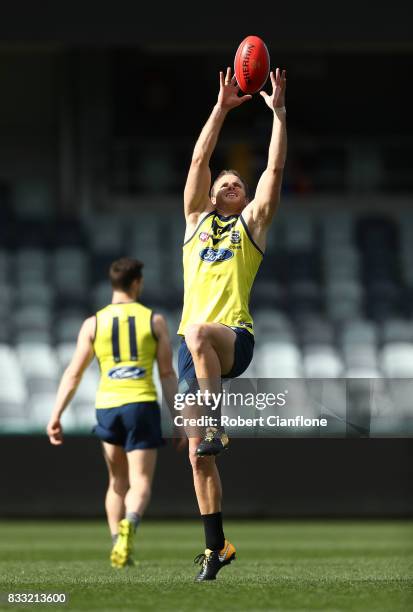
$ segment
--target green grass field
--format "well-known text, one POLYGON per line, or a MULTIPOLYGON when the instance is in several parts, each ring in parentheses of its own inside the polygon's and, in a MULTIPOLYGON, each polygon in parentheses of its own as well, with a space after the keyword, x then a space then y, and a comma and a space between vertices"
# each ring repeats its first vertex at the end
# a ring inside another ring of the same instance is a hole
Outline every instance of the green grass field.
POLYGON ((217 610, 256 611, 290 611, 324 610, 330 612, 345 610, 396 612, 413 610, 413 522, 371 522, 349 521, 319 522, 226 522, 226 533, 237 547, 237 560, 221 571, 216 582, 196 584, 192 581, 198 568, 192 564, 193 557, 202 550, 202 527, 196 522, 143 522, 136 540, 136 559, 140 561, 135 568, 113 571, 108 562, 110 543, 104 522, 14 522, 0 522, 0 576, 3 601, 0 610, 23 609, 49 610, 53 609, 115 611, 213 611, 217 610), (40 604, 14 606, 4 603, 5 592, 66 592, 70 598, 66 605, 44 606, 40 604))

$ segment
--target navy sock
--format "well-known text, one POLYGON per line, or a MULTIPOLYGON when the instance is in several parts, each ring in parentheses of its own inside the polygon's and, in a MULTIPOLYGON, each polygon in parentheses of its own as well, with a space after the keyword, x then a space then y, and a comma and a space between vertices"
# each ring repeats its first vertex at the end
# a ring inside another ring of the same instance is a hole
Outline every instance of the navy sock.
POLYGON ((224 546, 225 542, 225 538, 223 530, 222 517, 222 513, 220 512, 209 514, 201 515, 203 520, 205 534, 206 548, 213 550, 221 550, 224 546))

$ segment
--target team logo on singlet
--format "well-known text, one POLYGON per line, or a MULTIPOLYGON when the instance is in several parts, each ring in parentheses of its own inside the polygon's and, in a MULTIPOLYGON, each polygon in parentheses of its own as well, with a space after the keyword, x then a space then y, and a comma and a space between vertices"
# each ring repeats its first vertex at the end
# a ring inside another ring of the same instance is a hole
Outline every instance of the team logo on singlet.
POLYGON ((237 222, 239 216, 231 216, 231 221, 225 221, 219 218, 215 215, 211 223, 212 237, 213 246, 215 247, 219 242, 228 236, 233 229, 237 222))
POLYGON ((230 236, 230 240, 232 244, 239 244, 241 241, 241 235, 239 230, 232 230, 230 236))
POLYGON ((134 366, 118 366, 120 367, 115 367, 108 371, 108 377, 112 379, 138 379, 144 377, 146 373, 145 369, 134 366))
POLYGON ((217 249, 210 247, 200 250, 200 258, 204 261, 208 263, 212 263, 225 261, 231 259, 234 255, 233 251, 225 248, 217 249))
POLYGON ((206 242, 209 238, 210 236, 211 235, 206 232, 202 232, 199 234, 199 238, 202 242, 206 242))

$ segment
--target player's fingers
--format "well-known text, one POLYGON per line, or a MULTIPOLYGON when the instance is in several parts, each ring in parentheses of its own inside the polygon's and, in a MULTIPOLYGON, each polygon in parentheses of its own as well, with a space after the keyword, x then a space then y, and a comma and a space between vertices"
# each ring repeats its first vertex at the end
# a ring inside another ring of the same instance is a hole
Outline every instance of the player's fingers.
POLYGON ((258 93, 265 99, 269 97, 267 93, 263 90, 258 93))
POLYGON ((220 71, 219 75, 220 81, 220 86, 223 87, 224 85, 224 76, 223 71, 220 71))
POLYGON ((239 91, 239 87, 235 74, 232 77, 231 81, 231 85, 234 87, 236 87, 239 91))
POLYGON ((273 71, 270 72, 270 77, 273 88, 275 88, 276 84, 276 79, 273 71))
POLYGON ((231 67, 227 67, 226 75, 225 80, 225 82, 226 84, 230 84, 231 80, 231 67))
POLYGON ((282 90, 282 87, 279 85, 277 85, 274 90, 274 100, 277 100, 282 90))
POLYGON ((241 103, 242 103, 251 99, 252 99, 252 95, 246 94, 248 95, 241 96, 239 99, 241 103))

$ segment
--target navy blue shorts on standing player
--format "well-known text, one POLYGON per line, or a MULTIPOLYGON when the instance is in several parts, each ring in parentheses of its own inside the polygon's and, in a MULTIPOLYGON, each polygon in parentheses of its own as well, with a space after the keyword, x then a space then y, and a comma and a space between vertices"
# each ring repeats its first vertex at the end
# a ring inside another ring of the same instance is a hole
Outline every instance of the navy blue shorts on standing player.
MULTIPOLYGON (((243 328, 232 328, 236 334, 234 350, 234 363, 230 372, 222 376, 222 378, 235 378, 241 375, 248 367, 252 360, 254 348, 254 336, 247 330, 243 328)), ((193 360, 184 338, 183 338, 179 349, 178 358, 179 392, 182 393, 195 392, 198 388, 193 360)))
POLYGON ((138 449, 147 449, 158 448, 166 444, 162 437, 160 408, 156 401, 154 402, 143 402, 131 403, 116 407, 105 409, 96 409, 96 416, 98 423, 93 430, 98 438, 111 444, 122 446, 126 452, 138 449))

